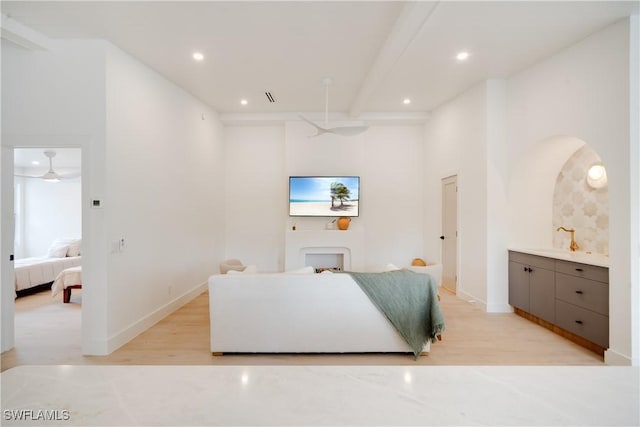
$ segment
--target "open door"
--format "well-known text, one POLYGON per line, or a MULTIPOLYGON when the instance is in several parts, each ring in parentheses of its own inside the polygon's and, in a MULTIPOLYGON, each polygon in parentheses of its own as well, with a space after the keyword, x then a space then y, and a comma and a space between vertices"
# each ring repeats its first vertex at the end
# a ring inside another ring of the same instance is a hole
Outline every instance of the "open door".
POLYGON ((442 286, 454 293, 457 293, 457 176, 451 176, 442 180, 442 234, 439 239, 442 239, 442 255, 443 271, 442 286))

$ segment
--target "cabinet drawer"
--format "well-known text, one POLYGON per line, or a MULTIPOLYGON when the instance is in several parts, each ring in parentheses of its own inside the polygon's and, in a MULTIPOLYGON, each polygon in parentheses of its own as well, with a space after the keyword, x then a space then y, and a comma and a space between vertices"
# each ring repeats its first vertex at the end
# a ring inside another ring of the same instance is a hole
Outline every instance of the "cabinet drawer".
POLYGON ((555 260, 549 258, 517 252, 509 251, 509 260, 515 262, 519 263, 533 266, 544 269, 550 270, 554 270, 555 266, 555 260))
POLYGON ((557 299, 556 304, 556 325, 605 348, 608 347, 609 318, 608 317, 565 302, 557 299))
POLYGON ((561 273, 556 273, 555 278, 555 292, 556 298, 580 307, 588 309, 604 315, 608 315, 608 301, 609 289, 608 284, 561 273))
POLYGON ((608 268, 584 264, 561 260, 557 260, 555 270, 558 272, 574 276, 607 283, 609 282, 609 272, 608 268))

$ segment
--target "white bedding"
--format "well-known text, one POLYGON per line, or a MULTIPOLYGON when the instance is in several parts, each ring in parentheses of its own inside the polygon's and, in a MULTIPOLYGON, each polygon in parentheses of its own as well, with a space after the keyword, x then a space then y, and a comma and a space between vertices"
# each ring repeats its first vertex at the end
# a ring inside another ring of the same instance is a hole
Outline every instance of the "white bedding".
POLYGON ((53 282, 62 270, 81 265, 81 256, 67 257, 55 258, 43 257, 27 258, 16 260, 14 264, 15 274, 15 290, 18 291, 44 284, 53 282))
POLYGON ((82 279, 81 266, 77 266, 63 270, 56 278, 53 283, 52 288, 52 297, 54 297, 59 293, 65 289, 70 286, 78 285, 82 285, 82 279))

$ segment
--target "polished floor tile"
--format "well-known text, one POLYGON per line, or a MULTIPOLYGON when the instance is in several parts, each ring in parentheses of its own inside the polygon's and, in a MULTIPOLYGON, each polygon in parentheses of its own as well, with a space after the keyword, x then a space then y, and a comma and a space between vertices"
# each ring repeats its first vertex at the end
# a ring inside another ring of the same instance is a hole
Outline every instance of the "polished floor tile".
POLYGON ((65 366, 25 366, 9 369, 1 374, 3 426, 264 426, 374 426, 465 426, 470 425, 503 426, 637 426, 639 422, 639 368, 625 367, 459 366, 65 366))

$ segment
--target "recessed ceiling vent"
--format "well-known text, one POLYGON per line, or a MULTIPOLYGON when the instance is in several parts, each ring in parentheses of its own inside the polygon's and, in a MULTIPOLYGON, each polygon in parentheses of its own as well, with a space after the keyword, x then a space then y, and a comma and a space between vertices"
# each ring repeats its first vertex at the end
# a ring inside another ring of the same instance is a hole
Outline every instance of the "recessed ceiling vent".
POLYGON ((265 91, 265 94, 270 103, 275 103, 275 99, 271 93, 267 91, 266 93, 265 91))

